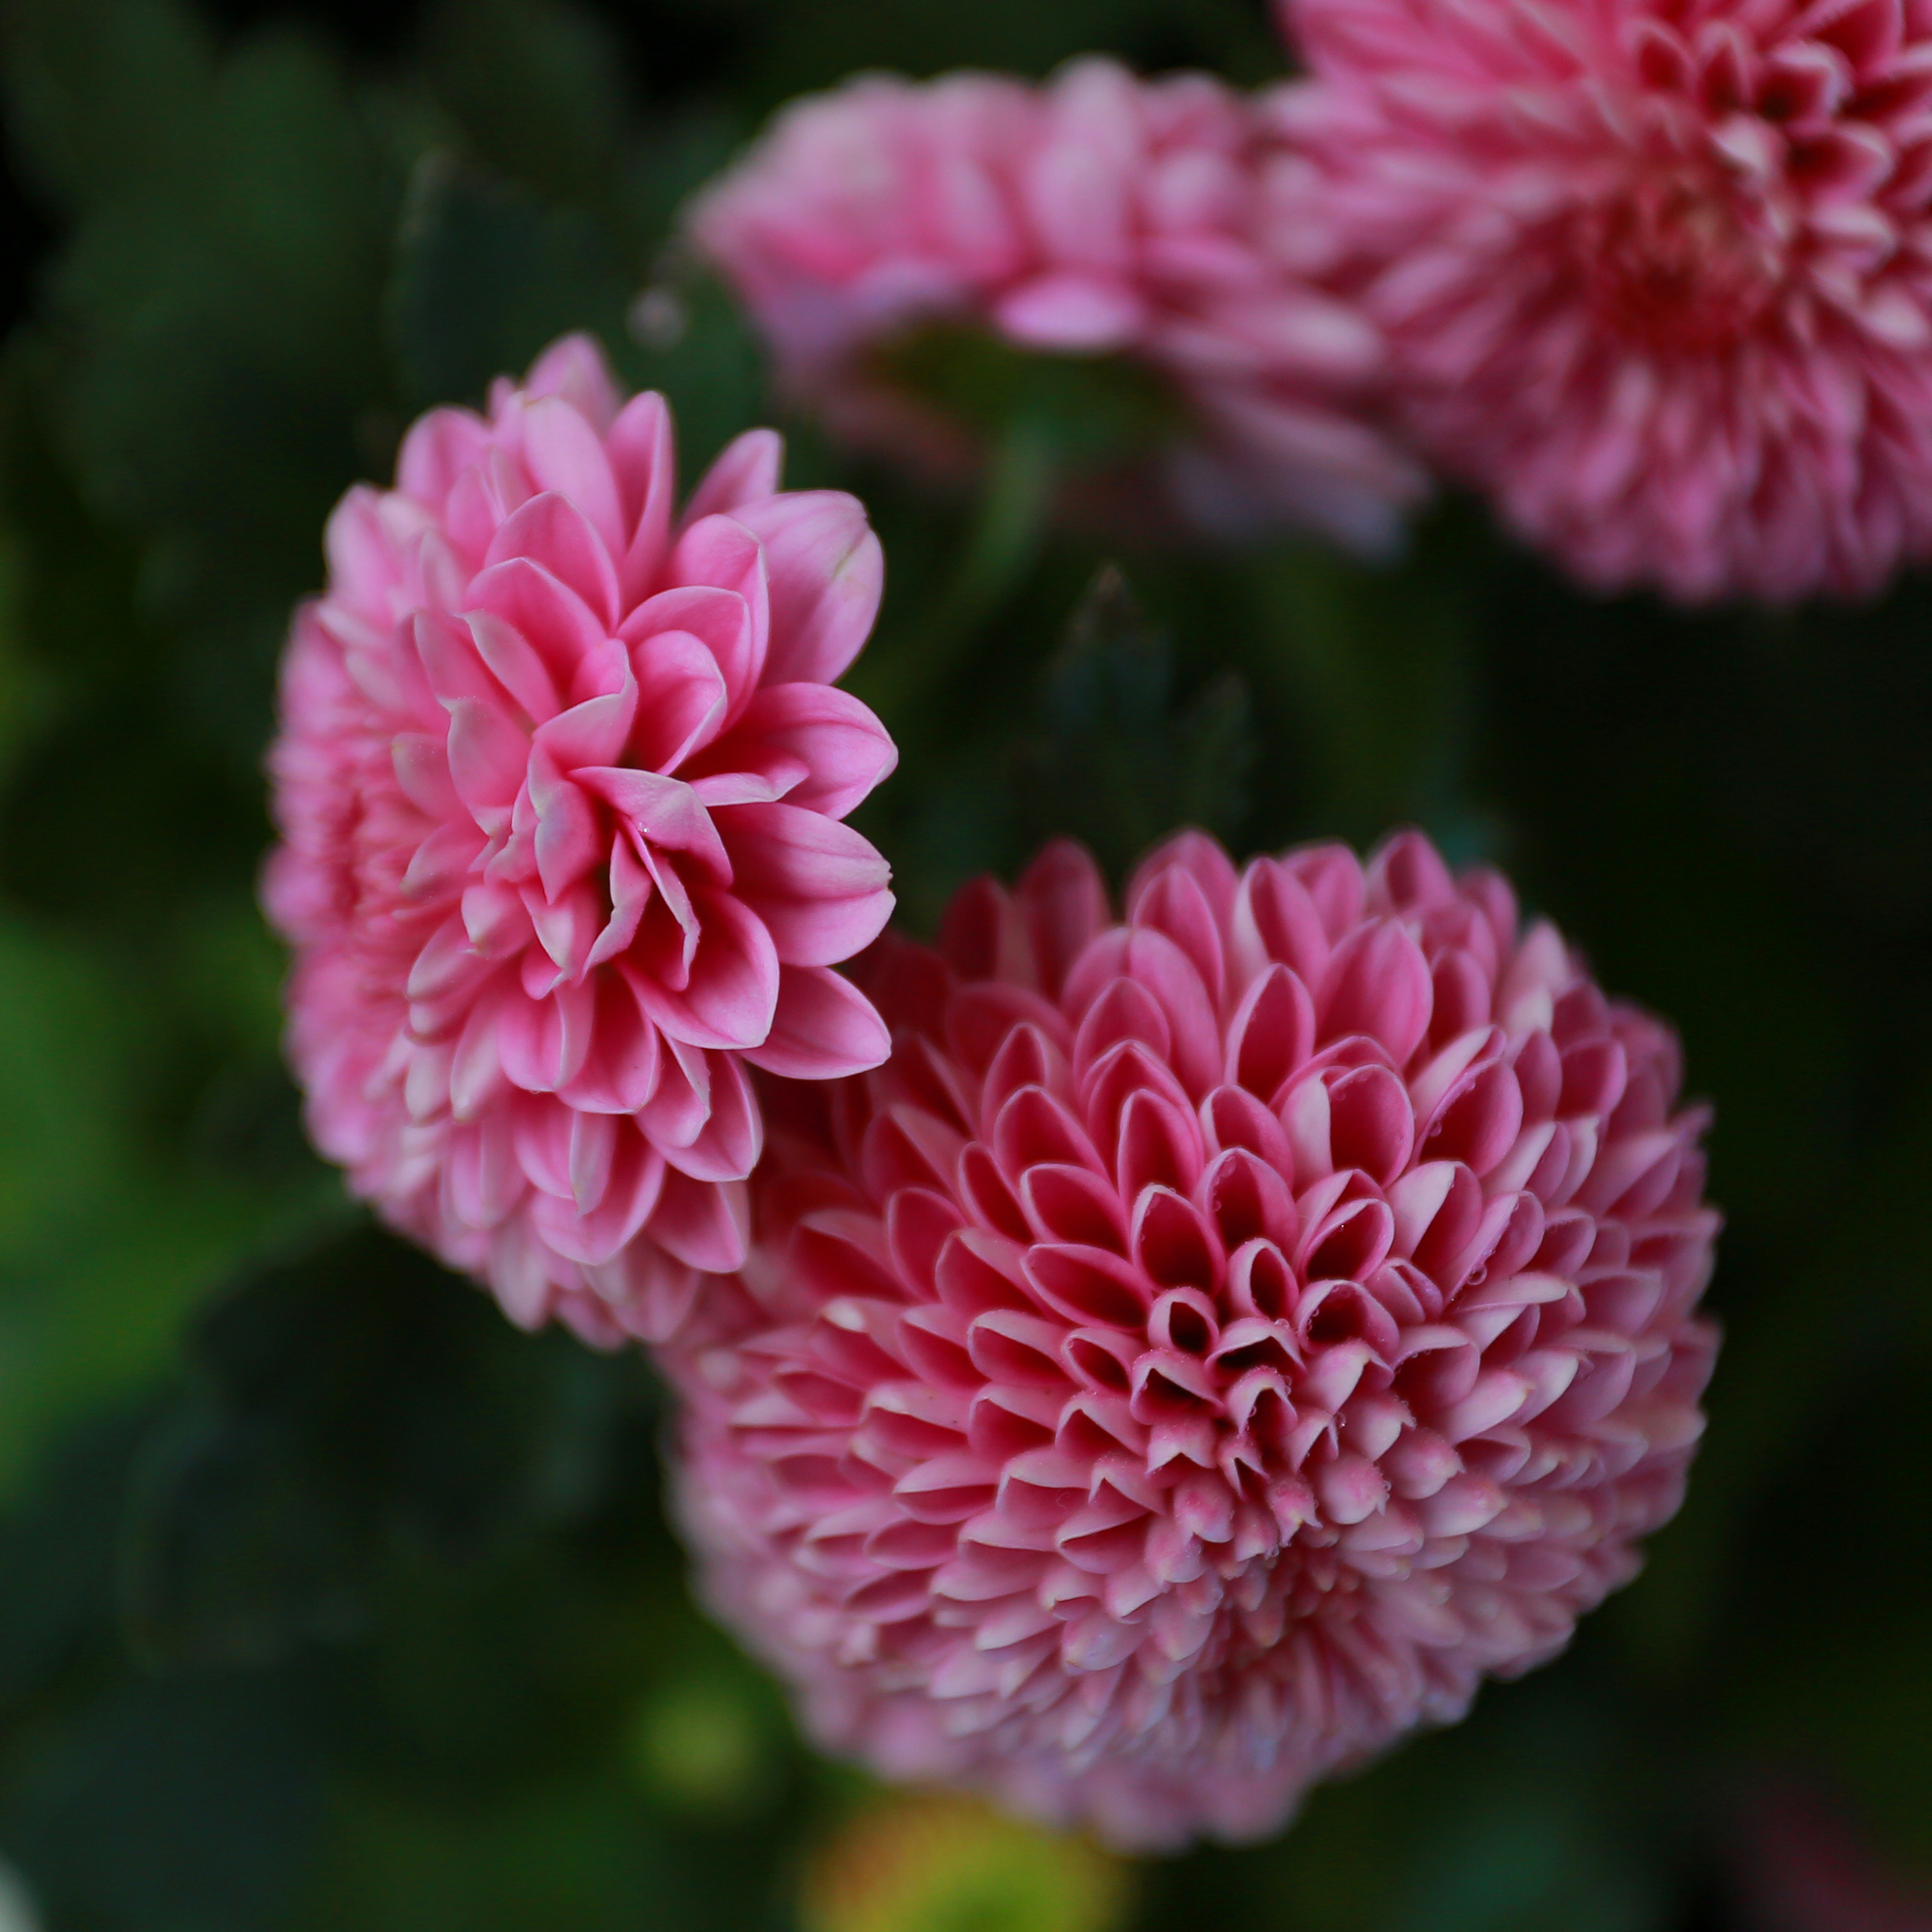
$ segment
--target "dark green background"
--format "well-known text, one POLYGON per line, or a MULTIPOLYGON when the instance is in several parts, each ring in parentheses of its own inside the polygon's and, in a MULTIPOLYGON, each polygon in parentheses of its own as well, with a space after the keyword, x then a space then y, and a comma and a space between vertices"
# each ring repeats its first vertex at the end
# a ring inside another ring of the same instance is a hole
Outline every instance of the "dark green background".
MULTIPOLYGON (((677 406, 687 468, 771 409, 754 350, 718 294, 693 286, 683 341, 645 350, 623 326, 679 202, 781 99, 862 65, 1047 67, 1088 47, 1264 81, 1282 67, 1262 8, 1232 0, 688 0, 580 12, 534 0, 200 13, 182 0, 9 0, 0 14, 23 313, 0 362, 0 1852, 29 1879, 52 1932, 476 1932, 785 1926, 797 1862, 859 1789, 799 1748, 772 1690, 693 1612, 658 1508, 659 1402, 640 1364, 513 1332, 484 1298, 359 1222, 304 1147, 276 1048, 278 956, 253 910, 273 664, 290 602, 318 581, 321 521, 350 480, 384 472, 403 424, 582 325, 677 406)), ((1733 1876, 1766 1781, 1799 1780, 1900 1871, 1932 1869, 1932 1520, 1927 1500, 1932 1137, 1932 595, 1913 580, 1870 610, 1705 616, 1582 600, 1453 502, 1424 520, 1402 564, 1376 572, 1304 548, 1132 560, 1138 606, 1080 601, 1104 553, 1072 540, 1019 546, 963 584, 976 512, 842 461, 795 424, 794 477, 848 482, 873 502, 890 561, 880 632, 852 682, 886 713, 905 763, 868 812, 916 924, 973 868, 1011 866, 1048 830, 1079 831, 1117 868, 1175 823, 1206 822, 1243 849, 1419 820, 1459 855, 1495 857, 1588 949, 1606 981, 1680 1022, 1695 1088, 1717 1102, 1712 1189, 1731 1218, 1714 1298, 1729 1330, 1690 1502, 1637 1586, 1593 1618, 1567 1658, 1316 1802, 1280 1844, 1150 1867, 1140 1886, 1144 1924, 1351 1932, 1744 1932, 1733 1876)))

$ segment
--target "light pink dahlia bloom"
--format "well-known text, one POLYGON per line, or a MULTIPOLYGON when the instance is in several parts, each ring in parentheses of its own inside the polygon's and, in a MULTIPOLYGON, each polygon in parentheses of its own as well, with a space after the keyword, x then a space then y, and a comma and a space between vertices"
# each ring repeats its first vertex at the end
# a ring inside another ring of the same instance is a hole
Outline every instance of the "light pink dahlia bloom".
POLYGON ((671 422, 659 395, 622 400, 590 341, 571 337, 542 356, 520 389, 500 381, 486 418, 456 408, 430 412, 406 436, 393 490, 352 489, 328 526, 328 590, 297 614, 282 672, 281 734, 269 757, 282 842, 266 873, 265 904, 295 951, 287 1040, 316 1143, 388 1219, 455 1266, 485 1277, 513 1319, 532 1327, 554 1314, 599 1344, 674 1327, 703 1270, 730 1270, 743 1258, 744 1178, 762 1144, 747 1064, 799 1078, 848 1075, 884 1058, 888 1036, 868 1000, 831 969, 874 938, 892 907, 884 860, 841 820, 892 766, 894 747, 868 710, 832 686, 866 638, 881 590, 881 553, 859 503, 842 494, 780 491, 777 437, 754 430, 730 446, 676 516, 671 422))
POLYGON ((1595 587, 1654 585, 1679 600, 1870 592, 1902 562, 1932 552, 1932 6, 1916 0, 1296 0, 1283 8, 1316 77, 1276 97, 1283 130, 1319 161, 1340 272, 1385 331, 1414 431, 1440 464, 1492 491, 1510 523, 1595 587))
POLYGON ((1678 1112, 1678 1051, 1666 1026, 1603 995, 1550 926, 1520 926, 1509 888, 1492 872, 1455 878, 1419 836, 1395 838, 1364 868, 1346 849, 1320 846, 1235 868, 1217 844, 1187 834, 1144 863, 1114 924, 1093 865, 1076 847, 1049 847, 1012 896, 981 884, 955 903, 939 952, 886 939, 863 973, 895 1030, 894 1057, 874 1074, 792 1095, 754 1184, 754 1244, 738 1295, 713 1297, 673 1358, 689 1408, 676 1488, 712 1604, 796 1685, 812 1730, 890 1775, 958 1781, 1132 1848, 1264 1834, 1281 1826, 1311 1780, 1373 1754, 1413 1726, 1458 1718, 1485 1673, 1519 1673, 1557 1652, 1578 1616, 1636 1570, 1636 1541, 1676 1509, 1715 1339, 1696 1314, 1718 1220, 1702 1203, 1701 1113, 1678 1112))
POLYGON ((1112 61, 1088 57, 1041 85, 972 72, 922 83, 875 74, 791 105, 748 156, 700 197, 688 224, 696 244, 746 302, 772 346, 782 382, 852 438, 956 465, 969 438, 894 381, 878 353, 923 324, 966 322, 1043 355, 1128 358, 1172 391, 1181 427, 1155 459, 1153 482, 1185 520, 1220 532, 1286 522, 1317 526, 1363 548, 1385 546, 1419 480, 1359 412, 1383 368, 1378 337, 1354 308, 1316 286, 1299 266, 1305 170, 1272 143, 1256 104, 1204 74, 1142 82, 1112 61))

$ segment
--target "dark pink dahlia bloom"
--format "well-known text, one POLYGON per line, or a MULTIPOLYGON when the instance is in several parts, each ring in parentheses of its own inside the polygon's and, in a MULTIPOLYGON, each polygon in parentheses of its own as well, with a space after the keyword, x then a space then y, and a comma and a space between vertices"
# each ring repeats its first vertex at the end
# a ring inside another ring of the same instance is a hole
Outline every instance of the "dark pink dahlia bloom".
POLYGON ((408 433, 393 490, 352 489, 328 524, 328 590, 297 614, 282 673, 282 730, 269 758, 282 841, 266 873, 265 904, 295 951, 287 1038, 316 1142, 391 1222, 490 1284, 513 1319, 533 1327, 554 1313, 599 1344, 674 1327, 703 1270, 730 1270, 743 1258, 743 1179, 759 1156, 762 1127, 746 1065, 802 1079, 852 1074, 885 1057, 886 1031, 864 995, 830 970, 877 935, 892 907, 885 862, 841 820, 892 766, 894 747, 866 707, 831 686, 865 641, 881 590, 881 554, 859 503, 840 494, 779 490, 778 439, 761 430, 736 441, 676 515, 671 423, 661 396, 620 398, 596 348, 572 337, 543 356, 521 388, 500 382, 487 416, 438 409, 408 433))
POLYGON ((892 1059, 866 1077, 790 1094, 754 1185, 753 1252, 735 1294, 712 1297, 671 1358, 688 1405, 676 1490, 712 1604, 795 1684, 813 1731, 891 1775, 959 1782, 1135 1848, 1276 1829, 1311 1780, 1465 1708, 1484 1674, 1523 1672, 1560 1649, 1578 1616, 1636 1570, 1636 1543, 1678 1507, 1716 1339, 1696 1314, 1718 1220, 1702 1203, 1701 1113, 1678 1112, 1678 1051, 1665 1025, 1604 996, 1551 926, 1520 926, 1509 887, 1492 872, 1453 877, 1425 839, 1396 838, 1366 867, 1336 846, 1234 866, 1212 841, 1185 835, 1144 865, 1114 924, 1094 866, 1077 848, 1050 847, 1011 896, 984 884, 961 895, 937 952, 887 938, 862 975, 895 1029, 892 1059))
POLYGON ((1285 524, 1316 526, 1361 548, 1386 546, 1420 484, 1417 472, 1372 428, 1361 408, 1383 373, 1380 340, 1359 311, 1303 272, 1305 167, 1274 142, 1257 104, 1203 74, 1142 81, 1113 61, 1088 57, 1041 85, 971 72, 921 83, 875 74, 790 106, 760 142, 694 204, 689 225, 696 244, 745 300, 771 344, 782 380, 850 436, 952 467, 969 458, 971 430, 927 408, 888 369, 880 353, 924 325, 965 323, 1040 354, 1123 358, 1170 390, 1180 421, 1144 478, 1183 520, 1220 533, 1285 524))
POLYGON ((1925 0, 1287 0, 1283 10, 1316 77, 1276 97, 1283 129, 1321 165, 1339 272, 1385 332, 1413 430, 1438 461, 1492 492, 1510 523, 1597 587, 1652 585, 1682 600, 1872 592, 1901 563, 1932 553, 1932 8, 1925 0))

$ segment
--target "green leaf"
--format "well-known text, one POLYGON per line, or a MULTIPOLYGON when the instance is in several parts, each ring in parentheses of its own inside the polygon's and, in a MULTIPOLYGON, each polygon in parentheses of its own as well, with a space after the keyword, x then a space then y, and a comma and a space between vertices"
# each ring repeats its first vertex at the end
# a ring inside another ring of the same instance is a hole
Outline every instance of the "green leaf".
POLYGON ((140 1067, 140 1006, 82 949, 0 918, 0 1495, 12 1485, 46 1433, 80 1409, 144 1384, 171 1358, 183 1313, 254 1243, 314 1213, 314 1198, 297 1188, 236 1188, 206 1173, 160 1160, 142 1142, 130 1076, 140 1067))
POLYGON ((629 136, 622 52, 601 21, 578 7, 530 0, 442 0, 429 10, 421 32, 425 75, 440 101, 461 125, 473 157, 488 167, 553 200, 593 207, 610 196, 618 179, 620 159, 629 136))
POLYGON ((877 360, 880 378, 904 389, 974 438, 994 440, 1016 425, 1023 425, 1051 445, 1060 463, 1071 469, 1127 461, 1172 440, 1186 424, 1185 412, 1169 386, 1144 364, 1123 356, 1048 353, 1018 348, 982 328, 935 322, 917 329, 880 350, 877 360))
POLYGON ((10 1846, 55 1924, 127 1928, 127 1932, 238 1932, 286 1922, 324 1819, 319 1770, 292 1686, 242 1678, 160 1683, 127 1677, 81 1711, 38 1754, 28 1776, 16 1783, 4 1822, 10 1846))
POLYGON ((142 604, 179 632, 166 684, 184 719, 251 776, 268 725, 273 665, 291 603, 320 575, 320 534, 329 507, 384 441, 386 376, 376 308, 393 226, 396 183, 337 65, 312 42, 287 31, 257 34, 218 57, 182 8, 154 0, 21 0, 6 44, 7 71, 43 179, 74 218, 44 284, 38 398, 56 447, 91 512, 139 538, 142 604))
POLYGON ((1474 699, 1468 616, 1455 576, 1439 554, 1418 554, 1400 572, 1377 572, 1305 545, 1291 545, 1256 558, 1246 575, 1256 602, 1252 620, 1260 647, 1245 656, 1274 712, 1292 722, 1316 821, 1322 830, 1365 845, 1403 822, 1422 824, 1458 862, 1474 856, 1487 840, 1466 796, 1474 699))
POLYGON ((45 665, 37 661, 26 640, 26 581, 28 574, 24 541, 11 530, 0 529, 0 784, 4 783, 18 752, 39 734, 56 712, 58 703, 58 683, 45 665))
POLYGON ((361 1625, 378 1569, 399 1542, 453 1564, 474 1563, 587 1511, 601 1497, 611 1430, 645 1393, 634 1358, 598 1358, 560 1333, 528 1338, 508 1326, 488 1298, 388 1234, 360 1227, 256 1275, 202 1313, 191 1347, 199 1385, 158 1430, 140 1472, 130 1522, 126 1604, 131 1633, 143 1655, 171 1662, 254 1666, 274 1661, 307 1640, 341 1639, 361 1625))
POLYGON ((32 1487, 0 1521, 0 1575, 33 1580, 33 1588, 0 1592, 0 1723, 10 1731, 22 1711, 112 1639, 116 1558, 129 1463, 152 1418, 143 1403, 120 1414, 112 1412, 80 1429, 36 1468, 32 1487))
POLYGON ((1083 1838, 1055 1831, 964 1798, 894 1793, 873 1800, 822 1845, 800 1888, 799 1919, 805 1932, 1118 1932, 1136 1917, 1133 1868, 1083 1838))
POLYGON ((448 153, 437 152, 417 164, 397 241, 395 272, 386 305, 388 329, 406 398, 412 409, 440 402, 481 403, 495 376, 518 373, 557 335, 586 328, 611 344, 621 340, 629 279, 604 230, 584 211, 547 204, 524 188, 490 176, 448 153))
POLYGON ((783 1763, 778 1746, 784 1727, 769 1679, 762 1679, 740 1661, 736 1670, 714 1668, 676 1673, 658 1687, 641 1706, 631 1735, 633 1764, 644 1788, 668 1808, 696 1817, 728 1820, 769 1810, 779 1793, 783 1763))
POLYGON ((1246 812, 1248 775, 1255 757, 1246 692, 1238 678, 1223 672, 1184 700, 1177 694, 1172 651, 1166 638, 1149 626, 1118 567, 1107 566, 1096 576, 1070 621, 1065 643, 1045 672, 1034 732, 1018 752, 1018 775, 1023 813, 1039 838, 1064 832, 1084 839, 1115 874, 1168 833, 1190 824, 1232 838, 1246 812))
POLYGON ((656 1932, 698 1932, 758 1922, 741 1900, 748 1876, 760 1875, 754 1860, 748 1874, 743 1856, 711 1872, 682 1869, 666 1834, 636 1797, 615 1782, 558 1781, 505 1803, 436 1808, 412 1793, 358 1796, 338 1808, 338 1830, 301 1925, 304 1930, 353 1926, 360 1932, 524 1932, 538 1926, 561 1932, 620 1932, 644 1924, 656 1932))
POLYGON ((214 67, 211 39, 195 16, 169 0, 17 0, 8 10, 6 80, 10 132, 36 185, 72 210, 125 190, 130 184, 192 170, 208 130, 214 67))
POLYGON ((662 391, 671 406, 675 419, 681 471, 687 490, 731 438, 770 419, 760 350, 740 310, 718 284, 710 277, 694 275, 650 290, 632 306, 632 316, 638 345, 627 356, 626 370, 640 386, 662 391))

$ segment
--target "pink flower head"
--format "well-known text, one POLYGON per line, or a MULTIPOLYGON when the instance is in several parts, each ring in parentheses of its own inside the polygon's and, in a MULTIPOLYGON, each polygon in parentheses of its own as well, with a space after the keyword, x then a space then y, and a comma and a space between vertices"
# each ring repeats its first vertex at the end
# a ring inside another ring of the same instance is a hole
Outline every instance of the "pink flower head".
POLYGON ((1636 1543, 1678 1507, 1716 1338, 1695 1314, 1718 1220, 1702 1204, 1701 1113, 1675 1112, 1679 1055, 1665 1025, 1604 996, 1550 925, 1520 926, 1509 887, 1492 872, 1454 877, 1422 837, 1395 838, 1366 866, 1332 845, 1234 867, 1215 843, 1187 834, 1145 862, 1113 924, 1096 872, 1078 848, 1049 846, 1012 895, 981 884, 956 901, 938 952, 885 940, 864 973, 895 1031, 894 1057, 874 1074, 792 1096, 754 1185, 754 1246, 736 1294, 714 1297, 673 1358, 689 1406, 678 1486, 712 1603, 795 1683, 816 1734, 892 1775, 961 1782, 1132 1848, 1271 1832, 1314 1778, 1371 1755, 1413 1726, 1458 1718, 1484 1673, 1520 1673, 1560 1649, 1578 1616, 1636 1570, 1636 1543))
POLYGON ((1285 8, 1316 78, 1277 96, 1280 123, 1326 173, 1336 270, 1383 328, 1418 438, 1442 464, 1492 492, 1509 522, 1596 587, 1654 585, 1679 600, 1868 592, 1932 544, 1932 9, 1921 0, 1295 0, 1285 8))
POLYGON ((351 489, 328 526, 328 590, 297 614, 282 674, 282 733, 269 758, 282 841, 266 874, 265 903, 295 950, 288 1041, 316 1142, 386 1217, 454 1265, 486 1277, 513 1319, 532 1327, 554 1313, 599 1344, 674 1326, 702 1270, 730 1270, 743 1258, 743 1185, 762 1142, 746 1063, 796 1078, 848 1075, 884 1058, 888 1036, 868 1000, 831 970, 876 936, 892 904, 880 855, 839 822, 892 767, 894 747, 868 710, 831 686, 865 641, 881 591, 881 553, 858 502, 840 494, 778 490, 779 440, 758 430, 730 446, 677 518, 670 421, 661 396, 621 399, 596 349, 573 336, 541 357, 521 389, 500 381, 487 418, 454 408, 432 411, 404 439, 394 490, 351 489))
POLYGON ((1317 526, 1361 547, 1385 546, 1418 481, 1356 410, 1382 371, 1379 339, 1356 309, 1316 286, 1295 265, 1304 167, 1276 150, 1253 103, 1202 74, 1142 82, 1114 62, 1090 57, 1071 64, 1044 86, 970 72, 922 84, 876 74, 790 106, 750 155, 699 198, 689 224, 698 246, 738 291, 770 341, 782 380, 853 438, 956 463, 963 434, 890 378, 878 353, 925 324, 965 322, 1042 355, 1128 358, 1172 392, 1186 424, 1156 457, 1155 482, 1186 521, 1222 530, 1286 522, 1317 526))

